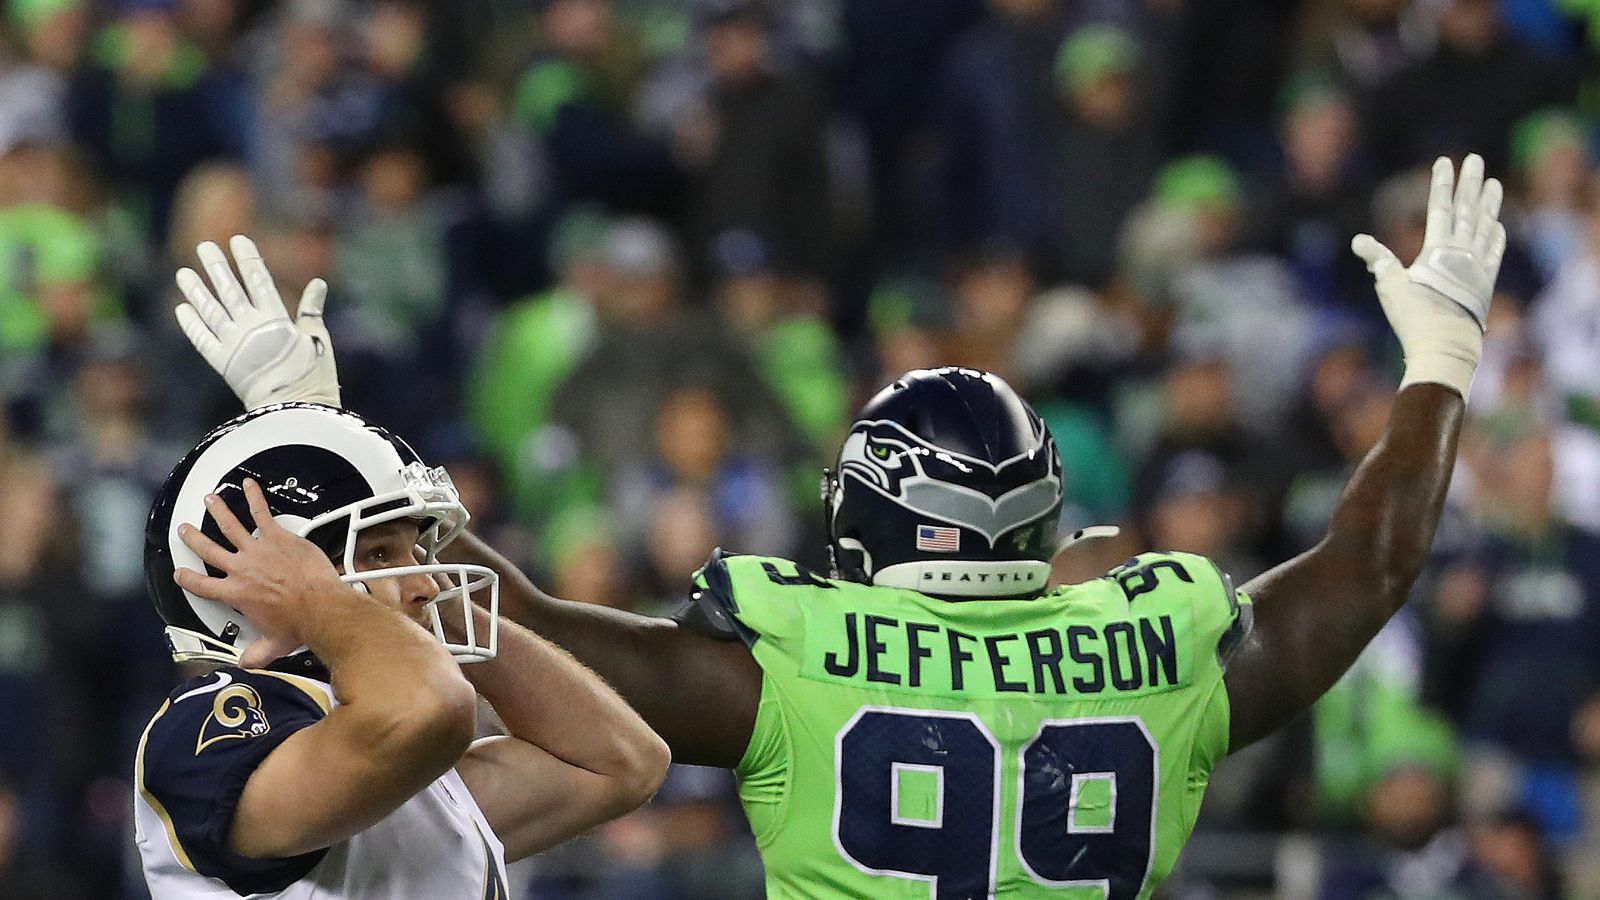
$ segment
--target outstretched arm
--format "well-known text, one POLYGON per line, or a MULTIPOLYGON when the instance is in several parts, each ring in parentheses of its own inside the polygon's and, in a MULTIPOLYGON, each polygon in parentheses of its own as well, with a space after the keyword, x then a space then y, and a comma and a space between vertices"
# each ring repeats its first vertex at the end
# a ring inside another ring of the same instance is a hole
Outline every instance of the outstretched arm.
POLYGON ((1326 535, 1314 548, 1254 579, 1243 588, 1254 599, 1255 623, 1251 633, 1232 658, 1226 678, 1231 710, 1231 750, 1238 750, 1269 734, 1309 707, 1348 669, 1370 641, 1404 602, 1428 555, 1450 479, 1471 380, 1482 351, 1482 326, 1505 244, 1505 232, 1498 219, 1502 188, 1496 180, 1483 181, 1482 159, 1473 154, 1463 164, 1459 187, 1448 159, 1435 163, 1425 245, 1409 271, 1370 236, 1358 236, 1352 246, 1376 277, 1380 300, 1406 354, 1406 373, 1384 437, 1357 469, 1336 509, 1326 535))
MULTIPOLYGON (((666 746, 627 704, 594 674, 557 647, 513 623, 500 622, 497 655, 493 660, 462 666, 462 672, 504 722, 510 734, 476 741, 456 767, 505 847, 507 861, 519 860, 639 806, 654 793, 665 776, 670 759, 666 746)), ((475 625, 482 634, 490 627, 489 611, 474 606, 475 625)))
POLYGON ((444 553, 452 561, 486 565, 500 574, 502 615, 555 643, 607 681, 666 742, 676 762, 732 768, 741 760, 753 732, 761 689, 761 672, 744 643, 719 640, 685 629, 674 621, 548 597, 527 576, 471 533, 454 541, 444 553))

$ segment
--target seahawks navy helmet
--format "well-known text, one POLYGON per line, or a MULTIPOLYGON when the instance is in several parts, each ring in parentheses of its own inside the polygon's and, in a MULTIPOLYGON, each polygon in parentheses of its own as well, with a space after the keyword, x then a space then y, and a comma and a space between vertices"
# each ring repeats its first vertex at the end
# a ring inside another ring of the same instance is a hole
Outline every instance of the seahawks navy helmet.
POLYGON ((867 403, 844 442, 837 469, 824 474, 823 492, 835 577, 953 597, 1015 597, 1038 593, 1047 585, 1063 494, 1062 469, 1058 452, 1044 421, 999 376, 971 369, 945 368, 908 372, 867 403))
MULTIPOLYGON (((277 523, 319 545, 343 569, 342 580, 353 584, 410 574, 427 574, 440 580, 445 589, 429 604, 434 633, 459 661, 491 660, 497 650, 497 628, 478 634, 466 609, 466 640, 447 640, 439 605, 451 599, 484 600, 494 615, 498 608, 498 575, 484 566, 439 563, 437 553, 464 530, 469 517, 444 469, 426 467, 404 440, 350 412, 314 403, 287 403, 263 407, 236 418, 211 431, 173 470, 157 496, 147 523, 144 563, 148 590, 163 621, 175 661, 203 660, 237 665, 241 652, 261 634, 243 614, 223 603, 197 596, 174 583, 174 568, 186 567, 219 576, 181 541, 176 528, 187 521, 224 547, 232 547, 204 506, 205 495, 216 493, 247 528, 255 528, 242 487, 247 476, 260 484, 277 523), (355 549, 361 530, 403 517, 419 522, 420 564, 357 572, 355 549)), ((292 655, 284 667, 315 673, 320 666, 307 651, 292 655)))

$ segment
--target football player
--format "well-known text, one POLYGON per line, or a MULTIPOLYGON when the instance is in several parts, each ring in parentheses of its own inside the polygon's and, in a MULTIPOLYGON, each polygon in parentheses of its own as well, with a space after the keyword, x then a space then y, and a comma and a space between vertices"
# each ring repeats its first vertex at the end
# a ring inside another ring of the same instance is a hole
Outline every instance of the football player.
MULTIPOLYGON (((498 621, 499 576, 483 566, 440 563, 437 553, 461 533, 469 518, 444 470, 426 467, 398 436, 326 404, 288 403, 262 406, 214 430, 177 466, 157 498, 147 531, 146 576, 177 661, 207 661, 220 666, 176 688, 149 723, 136 753, 136 837, 151 894, 163 900, 233 896, 364 900, 509 899, 504 866, 641 804, 663 780, 670 757, 664 744, 609 687, 568 655, 521 627, 498 621), (473 741, 478 696, 490 703, 510 734, 473 741)), ((225 298, 238 286, 218 284, 225 298)))
MULTIPOLYGON (((1368 235, 1353 239, 1405 354, 1406 367, 1388 431, 1351 478, 1322 542, 1237 589, 1209 560, 1185 553, 1145 553, 1091 583, 1047 587, 1062 487, 1060 458, 1043 422, 1002 380, 982 372, 954 369, 910 372, 870 400, 822 486, 835 570, 826 578, 782 559, 716 554, 695 579, 691 604, 673 621, 550 598, 470 535, 457 543, 455 559, 487 566, 502 575, 508 613, 599 670, 665 738, 679 760, 734 769, 775 898, 1148 897, 1169 872, 1191 830, 1214 764, 1304 712, 1344 671, 1402 603, 1426 558, 1448 483, 1506 232, 1497 220, 1503 191, 1474 154, 1457 171, 1447 158, 1435 163, 1424 248, 1408 268, 1368 235)), ((301 331, 280 309, 251 311, 222 331, 197 327, 210 301, 192 294, 179 312, 196 344, 243 398, 323 396, 337 388, 332 356, 318 321, 301 331)))

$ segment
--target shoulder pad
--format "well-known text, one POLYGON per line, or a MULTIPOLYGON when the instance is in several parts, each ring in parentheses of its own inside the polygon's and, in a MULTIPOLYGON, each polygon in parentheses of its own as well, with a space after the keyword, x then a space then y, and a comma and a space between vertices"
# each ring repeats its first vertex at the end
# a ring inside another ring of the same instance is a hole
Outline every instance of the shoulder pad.
POLYGON ((780 639, 792 633, 800 621, 799 611, 806 602, 806 592, 812 590, 837 591, 838 585, 791 561, 759 556, 723 553, 719 549, 696 575, 691 601, 677 618, 683 625, 723 639, 739 639, 753 647, 759 637, 780 639))
POLYGON ((221 880, 239 895, 277 892, 303 877, 321 858, 325 850, 281 860, 256 860, 237 855, 228 847, 234 811, 245 784, 258 765, 289 736, 325 717, 332 703, 318 683, 289 675, 230 667, 190 681, 176 690, 149 724, 139 744, 134 771, 140 796, 162 821, 176 857, 196 873, 221 880))
POLYGON ((1131 559, 1106 574, 1120 586, 1130 606, 1179 604, 1190 608, 1196 630, 1208 639, 1214 636, 1218 660, 1224 667, 1253 625, 1253 608, 1247 599, 1235 590, 1232 581, 1212 560, 1196 554, 1177 552, 1147 552, 1131 559))
POLYGON ((758 635, 736 618, 739 608, 734 595, 732 576, 728 568, 729 555, 717 547, 713 552, 707 564, 694 574, 689 600, 673 617, 682 627, 722 640, 742 640, 748 645, 754 645, 758 635))
POLYGON ((733 556, 718 548, 710 552, 710 558, 695 574, 688 601, 673 617, 683 627, 722 641, 744 641, 748 645, 754 645, 758 635, 738 619, 739 603, 733 596, 733 573, 728 572, 728 557, 733 556))

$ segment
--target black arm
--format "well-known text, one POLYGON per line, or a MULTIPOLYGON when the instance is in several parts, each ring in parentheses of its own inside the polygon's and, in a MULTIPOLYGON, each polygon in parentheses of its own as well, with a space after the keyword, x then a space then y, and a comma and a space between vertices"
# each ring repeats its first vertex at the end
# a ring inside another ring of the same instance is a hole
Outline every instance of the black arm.
POLYGON ((501 575, 501 614, 562 647, 607 681, 669 745, 676 762, 732 768, 742 758, 753 732, 761 689, 761 670, 743 642, 718 640, 689 630, 668 619, 649 617, 589 604, 556 599, 544 594, 518 569, 470 533, 452 543, 444 555, 451 561, 486 565, 501 575))
POLYGON ((1232 659, 1226 678, 1231 708, 1231 750, 1239 750, 1281 727, 1316 701, 1354 662, 1367 644, 1402 605, 1427 558, 1453 468, 1465 405, 1458 393, 1438 384, 1418 383, 1403 389, 1396 399, 1386 435, 1361 464, 1346 487, 1325 537, 1316 547, 1252 580, 1244 589, 1255 601, 1255 627, 1232 659))

